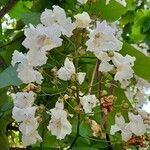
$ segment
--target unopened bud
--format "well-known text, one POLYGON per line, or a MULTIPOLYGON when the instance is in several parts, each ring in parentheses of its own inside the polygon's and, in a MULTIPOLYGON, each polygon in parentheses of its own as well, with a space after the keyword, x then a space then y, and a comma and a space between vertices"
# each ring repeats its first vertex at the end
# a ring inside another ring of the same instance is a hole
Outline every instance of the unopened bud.
POLYGON ((69 95, 65 94, 63 98, 65 100, 69 99, 71 97, 69 95))
POLYGON ((134 109, 133 111, 132 111, 134 115, 138 115, 138 111, 134 109))
POLYGON ((100 93, 101 96, 105 96, 109 93, 105 90, 101 90, 100 93))
POLYGON ((39 113, 42 113, 45 109, 45 107, 42 103, 37 109, 38 114, 39 113))
POLYGON ((74 109, 77 113, 80 113, 82 110, 81 105, 77 105, 74 109))
POLYGON ((42 122, 42 118, 40 117, 41 116, 37 117, 37 122, 40 123, 42 122))
POLYGON ((129 104, 127 103, 123 103, 123 108, 128 109, 129 108, 129 104))
POLYGON ((76 79, 78 79, 76 74, 73 74, 71 77, 71 81, 74 82, 78 80, 76 79))
POLYGON ((109 57, 113 57, 114 56, 114 52, 112 51, 108 51, 108 55, 109 57))
POLYGON ((68 87, 66 91, 68 92, 66 93, 72 94, 73 92, 73 90, 69 88, 68 87))
POLYGON ((85 49, 81 48, 79 51, 80 56, 82 56, 86 54, 86 53, 85 49))
POLYGON ((76 91, 76 86, 71 86, 71 89, 75 91, 76 91))

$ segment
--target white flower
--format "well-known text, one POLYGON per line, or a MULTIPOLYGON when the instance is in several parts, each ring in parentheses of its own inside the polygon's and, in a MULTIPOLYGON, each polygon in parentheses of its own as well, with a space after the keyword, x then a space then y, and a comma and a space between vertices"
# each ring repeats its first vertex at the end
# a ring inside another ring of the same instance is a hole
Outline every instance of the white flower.
POLYGON ((89 24, 91 21, 89 14, 87 12, 83 12, 83 13, 75 15, 74 18, 76 19, 76 23, 75 21, 76 24, 76 27, 81 28, 86 28, 89 24))
POLYGON ((67 112, 62 109, 64 109, 64 105, 63 102, 56 102, 55 108, 54 108, 50 110, 51 112, 51 119, 48 126, 47 125, 48 130, 50 130, 53 136, 54 134, 57 138, 58 139, 60 140, 65 138, 65 136, 71 133, 72 127, 68 120, 67 119, 67 112))
POLYGON ((36 28, 32 25, 30 24, 29 28, 26 28, 24 32, 24 33, 26 37, 26 38, 22 43, 22 45, 31 50, 39 50, 44 51, 44 52, 60 46, 62 45, 62 39, 60 38, 61 34, 61 33, 56 26, 52 25, 53 26, 46 27, 42 25, 38 25, 36 28))
POLYGON ((53 11, 51 10, 46 9, 41 15, 41 20, 42 24, 49 27, 50 26, 54 25, 57 29, 57 30, 62 32, 62 34, 68 36, 66 37, 70 37, 72 34, 72 32, 75 28, 75 23, 72 23, 72 21, 70 17, 67 18, 66 15, 65 11, 61 7, 54 5, 53 7, 53 11))
POLYGON ((128 115, 130 122, 129 123, 130 129, 134 134, 138 136, 142 136, 146 131, 146 127, 144 123, 143 124, 143 120, 141 116, 139 115, 135 115, 132 113, 128 113, 128 115))
POLYGON ((83 107, 83 108, 86 114, 87 113, 92 113, 92 109, 97 105, 98 101, 98 100, 95 95, 91 95, 90 94, 86 95, 82 97, 80 97, 80 102, 83 107))
POLYGON ((32 66, 41 66, 45 64, 46 64, 47 60, 48 59, 46 55, 48 53, 40 50, 29 50, 27 53, 28 60, 32 66))
POLYGON ((126 123, 125 122, 125 121, 122 115, 116 115, 115 118, 115 124, 111 126, 110 134, 114 135, 116 132, 121 131, 122 140, 127 141, 132 137, 132 132, 131 132, 128 124, 126 123))
POLYGON ((77 73, 77 75, 79 84, 82 84, 84 81, 86 74, 87 73, 81 72, 77 73))
POLYGON ((88 0, 77 0, 78 2, 82 4, 86 4, 88 0))
POLYGON ((35 97, 35 93, 31 91, 29 93, 27 92, 17 92, 17 93, 13 95, 13 98, 14 104, 16 107, 23 108, 31 107, 33 105, 35 97))
POLYGON ((36 143, 38 141, 40 141, 41 143, 42 139, 38 133, 38 131, 32 131, 34 132, 30 132, 30 134, 26 134, 28 135, 24 134, 22 136, 22 142, 24 146, 32 145, 36 143))
POLYGON ((22 122, 23 121, 30 116, 32 117, 33 116, 34 118, 37 107, 31 107, 20 109, 22 108, 14 107, 12 111, 12 118, 13 118, 18 122, 22 122))
POLYGON ((115 34, 115 30, 110 27, 106 22, 106 21, 101 22, 101 23, 97 21, 97 25, 95 29, 91 32, 89 36, 91 38, 86 42, 87 50, 95 53, 99 53, 101 51, 110 51, 108 50, 119 51, 122 47, 122 42, 117 39, 114 35, 115 34))
POLYGON ((28 116, 28 118, 27 116, 19 126, 19 130, 23 133, 22 134, 28 135, 26 134, 29 134, 34 131, 38 128, 39 124, 37 121, 37 118, 36 118, 32 116, 28 116))
POLYGON ((19 52, 15 50, 13 54, 11 65, 12 63, 13 67, 16 63, 20 63, 18 64, 17 73, 18 71, 18 76, 23 82, 24 83, 28 83, 35 82, 39 84, 43 83, 42 82, 43 77, 42 77, 41 73, 36 70, 33 69, 32 61, 33 60, 29 61, 28 55, 24 54, 21 52, 19 52))
POLYGON ((71 61, 67 58, 66 57, 64 64, 64 66, 59 69, 57 73, 58 74, 58 78, 62 80, 66 80, 64 81, 70 80, 72 75, 75 74, 75 67, 72 61, 71 61))
POLYGON ((134 70, 133 72, 132 66, 134 65, 135 57, 130 57, 132 56, 126 55, 125 57, 118 53, 114 52, 114 57, 112 59, 113 64, 114 64, 117 69, 117 71, 114 78, 117 82, 118 79, 123 86, 124 87, 125 87, 130 83, 127 81, 133 77, 134 70))
POLYGON ((114 66, 108 62, 111 60, 111 59, 106 52, 102 52, 102 51, 98 53, 94 53, 99 60, 101 60, 101 62, 99 66, 99 71, 104 72, 108 72, 112 70, 113 70, 113 68, 114 66))

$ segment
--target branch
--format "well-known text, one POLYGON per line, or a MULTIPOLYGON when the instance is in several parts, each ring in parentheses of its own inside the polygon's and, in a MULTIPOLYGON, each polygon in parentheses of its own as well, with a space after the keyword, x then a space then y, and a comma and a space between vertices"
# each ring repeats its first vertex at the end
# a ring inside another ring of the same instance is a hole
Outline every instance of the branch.
POLYGON ((8 13, 15 5, 17 2, 17 0, 9 0, 7 4, 0 10, 0 19, 4 17, 4 15, 8 13))

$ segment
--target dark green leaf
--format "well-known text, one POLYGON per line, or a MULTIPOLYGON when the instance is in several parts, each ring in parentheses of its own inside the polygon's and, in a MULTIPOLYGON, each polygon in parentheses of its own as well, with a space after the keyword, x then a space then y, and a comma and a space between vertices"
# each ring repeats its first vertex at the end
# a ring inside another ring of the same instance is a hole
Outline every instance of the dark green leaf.
POLYGON ((3 71, 0 75, 0 88, 1 88, 12 85, 18 86, 23 82, 18 78, 16 70, 16 67, 9 66, 8 68, 3 71))

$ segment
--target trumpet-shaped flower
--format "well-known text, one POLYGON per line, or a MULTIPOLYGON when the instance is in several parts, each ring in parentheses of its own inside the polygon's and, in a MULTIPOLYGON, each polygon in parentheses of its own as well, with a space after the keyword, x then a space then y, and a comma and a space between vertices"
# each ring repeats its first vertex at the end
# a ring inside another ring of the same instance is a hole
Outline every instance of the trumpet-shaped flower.
POLYGON ((65 138, 65 136, 71 133, 72 127, 70 123, 67 119, 67 113, 64 109, 63 111, 64 107, 64 106, 63 102, 56 102, 55 108, 54 108, 50 110, 51 112, 51 119, 47 128, 51 131, 52 135, 56 135, 54 136, 58 137, 56 138, 60 140, 65 138))
POLYGON ((34 144, 38 141, 40 141, 41 143, 42 139, 41 137, 38 133, 38 131, 34 131, 32 132, 28 133, 30 134, 23 134, 22 137, 22 144, 25 146, 33 145, 34 144))
POLYGON ((24 83, 28 83, 35 82, 39 84, 43 83, 42 82, 43 77, 42 77, 41 73, 36 70, 33 69, 33 66, 31 61, 29 61, 28 56, 28 55, 22 53, 15 50, 13 54, 12 61, 13 62, 11 62, 13 66, 18 63, 19 63, 18 66, 17 70, 18 74, 18 76, 23 82, 24 83))
POLYGON ((58 78, 62 80, 66 80, 64 81, 70 80, 72 75, 75 74, 75 67, 72 61, 71 61, 67 58, 66 57, 64 64, 64 66, 59 69, 57 73, 58 74, 58 78))
POLYGON ((88 27, 88 26, 91 21, 89 14, 87 12, 83 12, 83 13, 75 15, 74 17, 76 20, 75 24, 76 22, 76 27, 80 28, 84 28, 88 27))
POLYGON ((29 93, 27 92, 17 92, 17 93, 13 95, 14 104, 16 107, 23 108, 31 107, 33 105, 35 97, 35 93, 31 91, 29 93))
POLYGON ((110 134, 114 135, 116 132, 121 131, 122 140, 127 141, 132 137, 132 131, 131 133, 130 128, 128 124, 126 123, 125 122, 125 121, 122 115, 116 115, 115 118, 115 124, 111 126, 110 134))
POLYGON ((72 21, 70 17, 67 18, 66 15, 65 11, 61 7, 54 5, 53 8, 53 10, 45 9, 45 11, 41 14, 41 18, 40 18, 43 25, 48 26, 48 27, 54 25, 57 29, 58 31, 56 32, 61 31, 62 34, 68 36, 66 37, 70 37, 72 34, 72 32, 75 28, 75 23, 72 23, 72 21))
POLYGON ((90 94, 86 95, 82 97, 80 97, 80 102, 83 107, 83 108, 86 114, 87 113, 92 113, 92 109, 97 105, 98 101, 98 100, 95 95, 91 95, 90 94))
POLYGON ((98 53, 102 51, 110 51, 108 50, 119 51, 122 47, 122 42, 117 39, 114 35, 115 34, 115 30, 109 26, 106 22, 106 21, 101 22, 101 23, 97 21, 96 26, 96 28, 90 33, 89 37, 90 39, 86 42, 87 50, 95 53, 98 53))
POLYGON ((35 28, 34 26, 30 24, 29 28, 26 28, 24 32, 24 33, 26 37, 24 41, 22 42, 22 46, 23 45, 27 48, 31 50, 36 50, 47 51, 60 46, 62 45, 62 39, 60 38, 61 34, 61 33, 57 28, 57 27, 53 25, 48 27, 42 26, 44 25, 39 25, 35 28))

